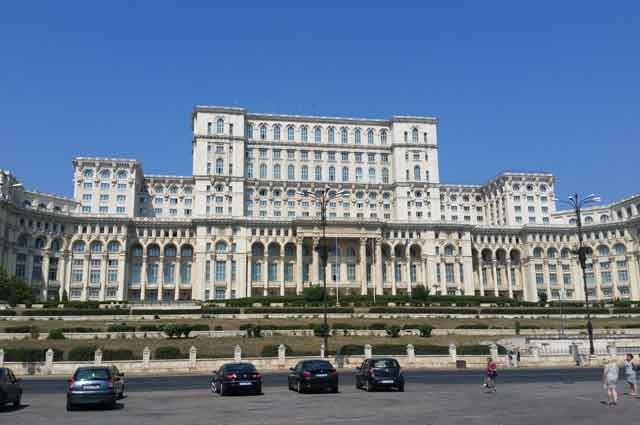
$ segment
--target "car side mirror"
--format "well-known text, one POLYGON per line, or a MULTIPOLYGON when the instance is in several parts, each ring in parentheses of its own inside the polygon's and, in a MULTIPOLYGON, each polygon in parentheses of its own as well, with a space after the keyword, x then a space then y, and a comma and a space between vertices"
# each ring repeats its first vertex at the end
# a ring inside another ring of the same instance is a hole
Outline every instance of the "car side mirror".
POLYGON ((291 372, 294 372, 295 370, 295 368, 289 368, 290 373, 291 372))

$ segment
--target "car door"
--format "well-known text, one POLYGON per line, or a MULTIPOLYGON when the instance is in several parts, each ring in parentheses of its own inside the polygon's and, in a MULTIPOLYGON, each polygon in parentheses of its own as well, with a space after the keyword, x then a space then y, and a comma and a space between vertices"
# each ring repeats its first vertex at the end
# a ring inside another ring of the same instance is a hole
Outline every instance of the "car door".
POLYGON ((220 390, 223 380, 223 377, 224 367, 220 367, 215 374, 214 379, 217 391, 218 390, 220 390))
POLYGON ((17 381, 13 373, 10 369, 6 369, 5 379, 6 389, 8 401, 12 401, 16 399, 18 391, 17 381))
POLYGON ((123 381, 119 371, 117 367, 113 366, 111 371, 115 385, 114 385, 116 393, 121 393, 123 388, 123 381))

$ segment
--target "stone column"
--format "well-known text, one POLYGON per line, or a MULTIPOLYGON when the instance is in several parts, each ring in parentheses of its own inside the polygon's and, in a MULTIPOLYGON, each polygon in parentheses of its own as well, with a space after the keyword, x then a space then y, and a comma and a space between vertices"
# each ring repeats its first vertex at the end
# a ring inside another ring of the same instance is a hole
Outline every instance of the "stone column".
POLYGON ((99 348, 95 351, 94 356, 94 364, 96 365, 100 365, 102 364, 102 360, 103 354, 101 349, 99 348))
POLYGON ((232 285, 231 276, 231 267, 232 255, 230 252, 227 256, 225 267, 225 283, 226 281, 225 298, 230 300, 231 296, 232 285))
POLYGON ((479 261, 479 276, 480 288, 479 286, 480 292, 480 296, 484 296, 486 294, 485 293, 484 289, 486 284, 485 279, 485 274, 484 270, 486 270, 486 269, 481 258, 479 261))
POLYGON ((639 258, 635 257, 635 259, 633 255, 629 255, 625 257, 627 261, 628 279, 628 283, 630 288, 630 295, 631 299, 636 300, 640 299, 640 275, 638 269, 639 258))
POLYGON ((241 345, 236 345, 234 349, 234 361, 236 362, 240 362, 242 358, 242 350, 240 346, 241 345))
POLYGON ((499 291, 498 287, 497 274, 496 259, 492 260, 492 275, 494 290, 494 296, 497 297, 499 296, 499 291))
MULTIPOLYGON (((284 252, 281 252, 282 256, 281 256, 279 272, 280 272, 279 279, 280 277, 280 295, 283 296, 285 295, 285 265, 286 261, 284 256, 284 252)), ((284 246, 280 249, 284 250, 284 246)))
MULTIPOLYGON (((179 301, 179 295, 180 285, 182 281, 181 272, 181 265, 182 261, 179 251, 175 259, 174 281, 174 301, 179 301)), ((194 266, 196 259, 199 259, 196 261, 201 261, 199 256, 196 256, 194 252, 194 260, 192 263, 192 267, 191 274, 193 279, 193 276, 198 276, 194 266)), ((202 283, 206 285, 205 281, 202 283)), ((201 292, 203 295, 204 291, 201 292)), ((192 287, 193 289, 193 282, 192 287)))
POLYGON ((395 274, 396 266, 396 258, 395 256, 391 256, 391 266, 392 288, 392 295, 396 295, 397 291, 396 272, 395 274))
POLYGON ((512 300, 513 296, 513 289, 511 279, 511 263, 508 259, 505 267, 508 291, 508 295, 512 300))
POLYGON ((496 344, 495 343, 491 343, 490 346, 490 354, 493 360, 495 361, 498 357, 498 348, 496 344))
MULTIPOLYGON (((158 269, 159 267, 158 273, 157 296, 157 301, 163 301, 164 279, 165 279, 164 270, 165 263, 163 255, 160 255, 158 261, 158 269)), ((178 271, 174 270, 174 281, 179 281, 179 265, 178 267, 178 271), (178 277, 178 279, 175 278, 178 277)))
MULTIPOLYGON (((84 301, 88 300, 88 288, 90 280, 90 268, 91 258, 90 254, 84 254, 84 261, 83 267, 84 269, 83 274, 83 278, 82 299, 84 301)), ((28 257, 32 259, 32 256, 28 257)))
POLYGON ((126 270, 127 260, 126 251, 123 250, 117 257, 118 259, 118 279, 117 300, 125 300, 128 298, 127 289, 127 281, 126 270))
POLYGON ((375 243, 375 288, 374 288, 376 295, 383 295, 383 275, 382 271, 383 263, 381 243, 381 239, 376 238, 375 243))
POLYGON ((145 347, 142 354, 143 366, 144 369, 148 369, 150 366, 150 362, 151 352, 149 348, 150 347, 145 347))
POLYGON ((364 357, 367 358, 371 358, 372 356, 372 346, 369 344, 365 344, 364 347, 364 357))
POLYGON ((147 257, 145 254, 142 258, 141 268, 140 289, 140 301, 144 301, 146 297, 146 292, 147 270, 147 257))
MULTIPOLYGON (((263 273, 262 277, 263 281, 263 295, 266 296, 268 295, 269 272, 269 259, 267 250, 265 250, 264 255, 262 258, 263 266, 263 273)), ((266 249, 269 246, 267 245, 268 246, 264 248, 266 249)))
POLYGON ((253 269, 254 265, 253 262, 253 258, 251 255, 247 255, 245 261, 245 273, 247 274, 246 279, 247 283, 247 287, 245 293, 246 297, 250 297, 253 296, 253 269))
POLYGON ((408 344, 407 347, 407 353, 408 363, 413 364, 411 363, 415 363, 415 349, 413 344, 408 344))
POLYGON ((367 263, 366 250, 366 246, 367 238, 360 238, 360 259, 361 291, 361 295, 367 295, 367 278, 366 267, 367 263))
POLYGON ((189 366, 192 370, 196 368, 197 360, 197 350, 195 346, 191 346, 191 347, 189 351, 189 366))
POLYGON ((69 261, 69 256, 67 253, 63 253, 60 257, 61 266, 60 293, 59 292, 60 301, 62 301, 62 291, 66 291, 69 298, 70 294, 70 268, 68 263, 69 261))
POLYGON ((313 242, 313 247, 312 254, 313 258, 311 275, 309 279, 311 285, 315 285, 318 281, 319 271, 320 266, 319 263, 319 251, 318 253, 319 239, 314 237, 313 242))
POLYGON ((0 348, 0 367, 3 367, 4 362, 4 358, 5 352, 4 354, 4 349, 0 348))
POLYGON ((427 255, 423 254, 422 257, 422 276, 423 284, 425 288, 430 290, 428 278, 429 274, 428 265, 428 259, 427 255))
MULTIPOLYGON (((411 276, 411 265, 412 265, 410 252, 407 252, 409 253, 405 256, 406 260, 406 270, 407 292, 410 297, 411 296, 412 290, 412 284, 413 284, 411 276)), ((416 271, 416 281, 417 279, 417 269, 416 271)))
POLYGON ((296 286, 296 292, 299 296, 302 292, 303 288, 303 238, 298 238, 296 241, 296 268, 295 272, 296 286))

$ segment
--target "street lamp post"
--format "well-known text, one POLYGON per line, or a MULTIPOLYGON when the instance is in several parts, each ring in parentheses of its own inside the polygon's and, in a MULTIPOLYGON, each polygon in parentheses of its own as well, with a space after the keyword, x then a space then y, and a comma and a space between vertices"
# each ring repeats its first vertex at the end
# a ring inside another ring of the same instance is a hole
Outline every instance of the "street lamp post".
POLYGON ((325 269, 322 274, 323 278, 323 302, 324 306, 323 319, 324 326, 323 339, 325 350, 325 354, 328 350, 328 336, 329 332, 328 321, 328 302, 326 270, 328 255, 328 248, 326 238, 326 209, 329 201, 345 196, 348 192, 344 191, 331 191, 327 188, 314 192, 312 192, 307 190, 298 192, 299 195, 309 198, 320 204, 321 212, 322 242, 321 240, 321 254, 322 264, 325 269))
POLYGON ((575 211, 578 236, 578 250, 574 251, 578 256, 582 272, 587 318, 587 329, 589 340, 590 354, 594 355, 595 351, 593 337, 593 326, 591 320, 589 302, 589 297, 587 283, 586 267, 587 249, 583 244, 583 239, 581 213, 581 209, 585 206, 594 203, 599 202, 600 198, 594 194, 590 194, 581 200, 576 192, 574 195, 569 196, 568 200, 564 200, 556 199, 560 202, 569 205, 575 211))

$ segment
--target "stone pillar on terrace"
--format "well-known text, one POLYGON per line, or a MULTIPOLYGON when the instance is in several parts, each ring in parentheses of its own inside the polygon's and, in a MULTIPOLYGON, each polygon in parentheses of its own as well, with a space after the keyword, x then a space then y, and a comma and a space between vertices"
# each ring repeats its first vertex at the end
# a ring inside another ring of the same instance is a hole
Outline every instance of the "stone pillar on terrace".
POLYGON ((415 363, 415 349, 413 344, 408 344, 407 347, 407 353, 408 363, 411 363, 409 364, 415 363))
POLYGON ((381 244, 383 240, 376 238, 375 243, 375 284, 374 290, 377 295, 383 295, 383 276, 382 267, 384 266, 383 262, 382 253, 382 249, 381 244))
POLYGON ((320 347, 320 356, 321 358, 325 358, 325 346, 323 342, 320 347))
POLYGON ((195 346, 192 346, 189 351, 189 367, 193 369, 196 367, 197 359, 197 350, 195 346))
POLYGON ((495 258, 492 262, 492 277, 494 289, 494 296, 497 297, 499 296, 498 282, 497 277, 497 268, 496 261, 495 258))
POLYGON ((45 369, 47 374, 51 374, 52 372, 54 357, 54 353, 53 349, 50 348, 46 351, 45 356, 45 369))
POLYGON ((240 346, 241 345, 236 345, 234 349, 234 361, 236 362, 240 362, 242 358, 242 350, 240 346))
POLYGON ((453 343, 452 342, 449 346, 449 355, 452 361, 455 362, 457 361, 457 348, 455 344, 453 343))
POLYGON ((319 238, 314 238, 313 241, 312 259, 313 257, 311 276, 309 276, 309 281, 311 285, 316 284, 319 278, 319 272, 320 268, 319 259, 319 251, 318 253, 319 245, 319 238))
POLYGON ((4 349, 0 348, 0 367, 2 367, 4 363, 4 349))
POLYGON ((101 365, 102 363, 103 352, 102 351, 99 347, 95 352, 94 355, 94 364, 97 365, 101 365))
POLYGON ((149 348, 150 347, 145 347, 142 354, 143 366, 144 369, 148 369, 150 366, 150 362, 151 352, 149 348))
POLYGON ((367 358, 371 358, 372 356, 372 346, 369 344, 365 344, 364 347, 364 357, 367 358))
POLYGON ((303 255, 302 257, 303 250, 303 238, 297 238, 296 243, 296 268, 295 272, 296 286, 296 292, 299 296, 302 292, 303 288, 303 255))
POLYGON ((280 344, 278 348, 278 361, 280 365, 284 365, 286 361, 286 347, 284 344, 280 344))

